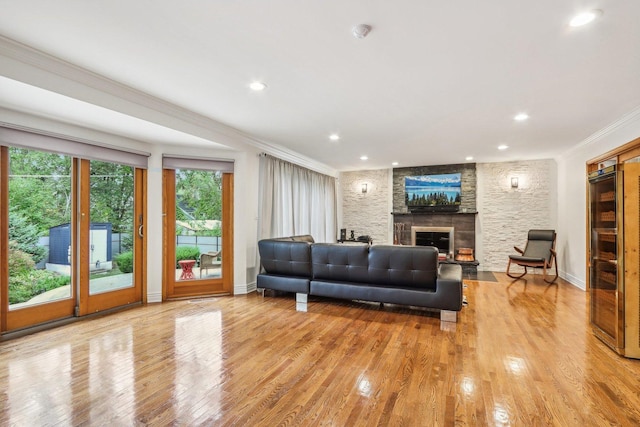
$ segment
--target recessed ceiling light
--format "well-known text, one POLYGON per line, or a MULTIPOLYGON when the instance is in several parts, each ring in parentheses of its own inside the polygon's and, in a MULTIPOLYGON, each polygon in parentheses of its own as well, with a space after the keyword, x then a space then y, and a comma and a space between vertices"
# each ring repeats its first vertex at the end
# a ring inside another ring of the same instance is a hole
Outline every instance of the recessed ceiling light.
POLYGON ((505 150, 509 147, 508 146, 503 144, 497 147, 500 150, 505 150))
POLYGON ((577 27, 585 25, 591 22, 595 19, 603 14, 602 10, 595 9, 589 11, 580 13, 572 18, 569 24, 572 27, 577 27))
POLYGON ((468 156, 464 159, 467 161, 469 161, 473 160, 473 157, 472 156, 468 156))
POLYGON ((359 158, 362 160, 368 160, 368 156, 364 155, 359 158))
POLYGON ((400 163, 397 162, 392 162, 392 166, 396 166, 400 163))
POLYGON ((337 134, 331 134, 329 137, 330 140, 335 141, 339 140, 340 138, 341 137, 337 134))
POLYGON ((355 38, 361 39, 366 37, 371 30, 372 28, 370 25, 362 24, 358 25, 357 25, 352 29, 352 33, 355 38))
POLYGON ((249 85, 250 89, 251 89, 255 91, 260 91, 264 90, 267 86, 263 83, 259 81, 254 81, 249 85))
POLYGON ((515 116, 514 115, 514 120, 519 121, 524 121, 528 119, 529 117, 530 116, 526 113, 520 113, 515 116))

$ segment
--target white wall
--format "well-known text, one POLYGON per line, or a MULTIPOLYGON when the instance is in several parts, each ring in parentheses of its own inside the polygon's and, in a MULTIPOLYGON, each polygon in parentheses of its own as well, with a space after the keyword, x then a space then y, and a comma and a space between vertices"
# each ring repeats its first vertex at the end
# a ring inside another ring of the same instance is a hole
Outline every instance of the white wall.
POLYGON ((147 302, 160 302, 162 298, 162 272, 158 261, 163 259, 162 229, 162 154, 176 154, 187 156, 234 160, 234 294, 245 294, 255 289, 255 278, 257 226, 257 183, 258 153, 249 148, 245 151, 218 150, 178 146, 151 146, 152 154, 149 160, 148 185, 148 207, 147 230, 148 245, 147 260, 148 264, 147 289, 147 302))
POLYGON ((556 229, 560 236, 563 232, 557 229, 557 177, 556 163, 553 159, 531 161, 490 163, 477 164, 477 207, 478 211, 476 233, 476 257, 480 263, 479 270, 505 272, 509 254, 517 254, 512 247, 517 246, 523 249, 526 244, 528 229, 556 229), (518 188, 511 188, 511 177, 518 177, 518 188))
POLYGON ((586 214, 587 210, 586 199, 586 163, 590 160, 640 137, 640 109, 627 116, 590 138, 584 143, 556 159, 558 164, 558 227, 562 232, 559 236, 557 244, 561 276, 582 289, 586 289, 586 277, 587 271, 586 256, 587 246, 586 239, 587 223, 586 214))

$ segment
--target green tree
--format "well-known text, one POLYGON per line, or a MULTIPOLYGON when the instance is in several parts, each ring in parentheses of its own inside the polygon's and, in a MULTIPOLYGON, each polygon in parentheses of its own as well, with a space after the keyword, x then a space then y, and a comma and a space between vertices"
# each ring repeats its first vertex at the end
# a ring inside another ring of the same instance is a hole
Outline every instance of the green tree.
MULTIPOLYGON (((37 229, 37 236, 47 236, 51 227, 70 222, 72 206, 71 193, 71 170, 72 158, 68 156, 27 149, 11 147, 10 155, 9 204, 13 212, 37 229)), ((113 232, 131 234, 133 226, 133 167, 106 162, 92 161, 90 181, 91 191, 91 207, 90 214, 92 222, 111 222, 113 232)))
POLYGON ((177 219, 192 220, 220 220, 222 211, 222 173, 213 171, 189 170, 180 170, 176 172, 176 189, 178 209, 184 212, 179 214, 177 219), (188 215, 188 219, 183 217, 188 215))
POLYGON ((133 167, 108 162, 92 161, 90 174, 91 198, 90 217, 92 222, 107 222, 112 224, 112 232, 117 233, 131 233, 133 226, 134 182, 133 167))
POLYGON ((13 147, 9 149, 10 157, 9 205, 13 211, 21 216, 30 224, 37 228, 37 234, 41 236, 47 235, 50 227, 69 222, 71 211, 71 181, 70 177, 71 163, 71 158, 67 156, 13 147))
POLYGON ((19 212, 17 212, 10 208, 9 213, 9 230, 10 252, 16 250, 30 255, 35 264, 45 258, 46 252, 44 247, 38 245, 38 228, 19 212))

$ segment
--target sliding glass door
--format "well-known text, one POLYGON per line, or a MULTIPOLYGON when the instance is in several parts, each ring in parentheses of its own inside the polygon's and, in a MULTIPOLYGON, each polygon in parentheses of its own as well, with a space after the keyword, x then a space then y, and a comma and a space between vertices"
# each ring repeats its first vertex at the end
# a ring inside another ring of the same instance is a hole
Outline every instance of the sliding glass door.
POLYGON ((71 227, 73 215, 73 199, 75 192, 73 177, 72 158, 68 156, 21 148, 1 147, 2 193, 2 258, 6 263, 1 270, 3 330, 15 329, 73 315, 75 300, 74 277, 71 244, 71 227))
POLYGON ((145 170, 114 162, 84 160, 67 155, 26 148, 0 147, 0 253, 1 257, 0 272, 1 331, 6 332, 76 315, 80 316, 141 301, 145 266, 143 228, 145 170))

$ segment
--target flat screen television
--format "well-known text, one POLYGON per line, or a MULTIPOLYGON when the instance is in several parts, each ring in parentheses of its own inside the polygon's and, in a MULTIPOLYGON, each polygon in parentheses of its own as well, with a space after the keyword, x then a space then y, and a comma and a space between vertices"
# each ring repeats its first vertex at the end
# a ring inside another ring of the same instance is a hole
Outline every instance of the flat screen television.
POLYGON ((458 211, 461 201, 461 173, 452 173, 448 174, 441 174, 414 176, 405 176, 405 203, 410 211, 458 211))

